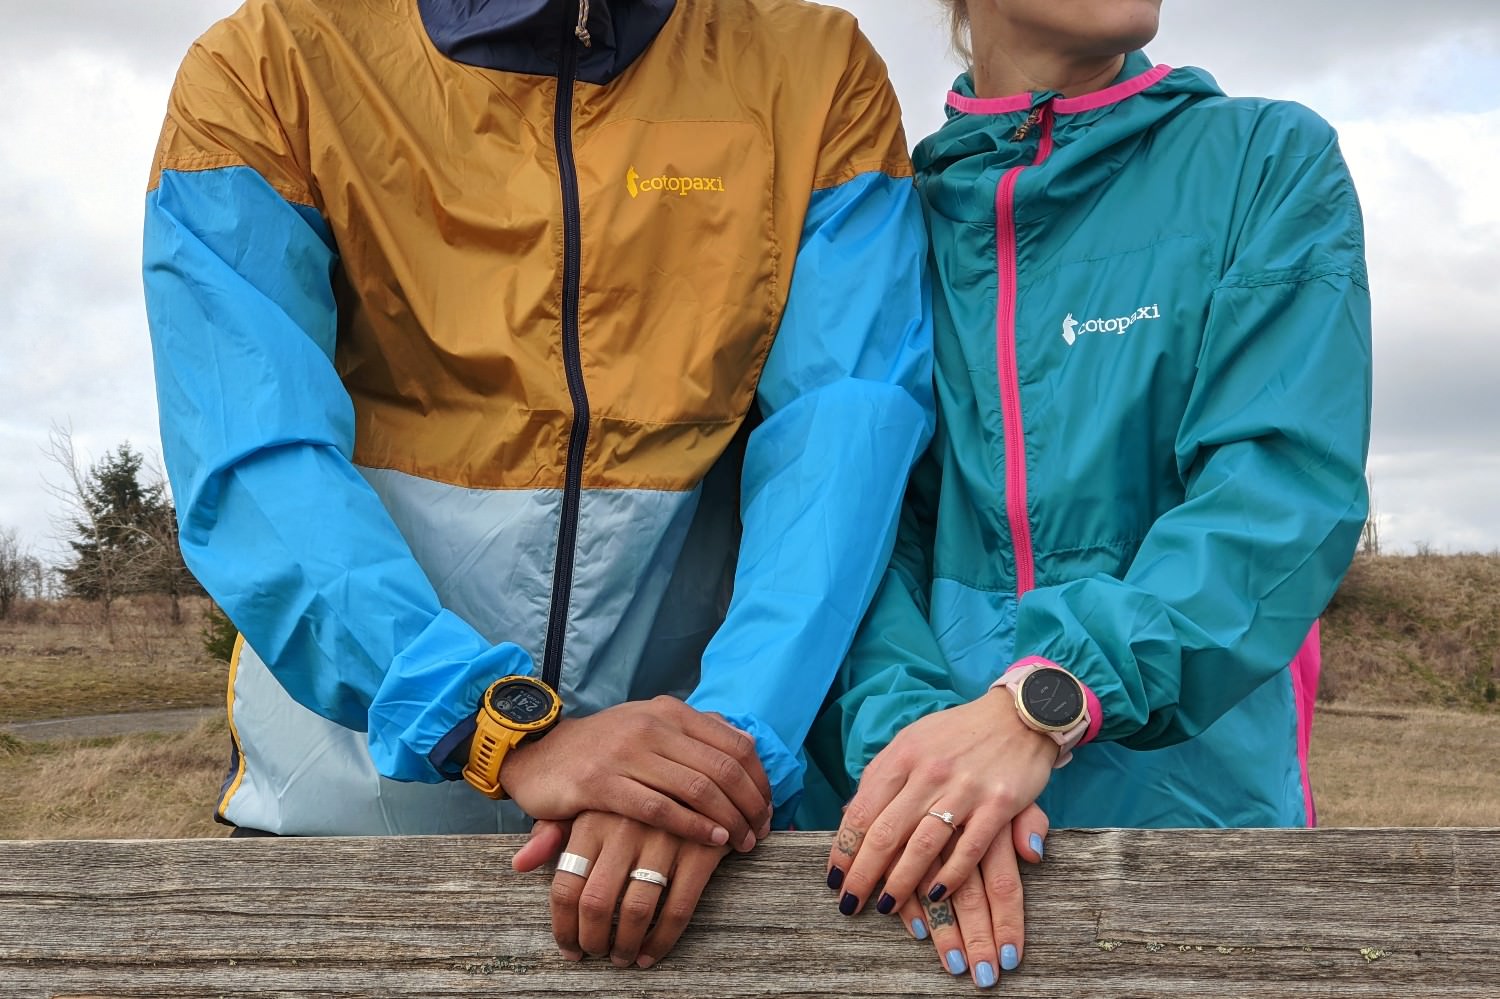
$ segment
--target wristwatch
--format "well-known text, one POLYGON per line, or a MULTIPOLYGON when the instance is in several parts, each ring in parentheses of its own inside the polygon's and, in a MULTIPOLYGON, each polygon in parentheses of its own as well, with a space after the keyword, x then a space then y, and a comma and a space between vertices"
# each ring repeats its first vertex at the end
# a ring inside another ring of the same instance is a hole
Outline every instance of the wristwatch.
POLYGON ((561 716, 562 702, 555 690, 547 684, 531 676, 511 675, 498 679, 484 692, 476 718, 476 726, 467 763, 463 770, 464 779, 487 797, 500 799, 508 797, 501 788, 499 776, 502 763, 509 750, 522 742, 539 737, 556 725, 561 716))
POLYGON ((1081 742, 1088 730, 1090 719, 1083 685, 1072 674, 1058 666, 1033 662, 1012 668, 991 686, 1008 688, 1013 692, 1016 708, 1022 722, 1028 727, 1053 739, 1061 747, 1054 768, 1060 768, 1071 760, 1073 749, 1081 742))

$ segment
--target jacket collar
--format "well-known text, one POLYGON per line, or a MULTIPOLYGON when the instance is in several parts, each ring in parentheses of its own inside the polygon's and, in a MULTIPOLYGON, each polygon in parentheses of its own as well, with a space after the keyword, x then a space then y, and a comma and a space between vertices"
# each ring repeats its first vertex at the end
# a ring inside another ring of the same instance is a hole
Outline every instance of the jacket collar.
POLYGON ((1154 67, 1144 53, 1132 52, 1114 83, 1099 91, 1066 99, 1053 90, 989 99, 976 99, 969 76, 959 77, 949 98, 947 122, 918 145, 912 156, 926 204, 932 210, 952 220, 994 223, 994 185, 1005 169, 1035 164, 1041 153, 1037 130, 1020 128, 1034 109, 1049 104, 1052 112, 1049 149, 1044 165, 1026 179, 1031 188, 1024 204, 1017 208, 1018 216, 1039 217, 1104 184, 1136 155, 1148 133, 1192 104, 1223 95, 1209 75, 1198 69, 1154 67))
POLYGON ((673 13, 676 0, 588 0, 586 27, 590 42, 586 47, 574 37, 579 18, 579 0, 418 0, 418 8, 424 27, 436 48, 448 58, 484 69, 542 75, 557 74, 562 42, 579 45, 578 80, 603 85, 623 73, 648 47, 673 13))
POLYGON ((1167 66, 1154 66, 1143 51, 1133 51, 1126 55, 1120 71, 1108 87, 1091 93, 1068 98, 1055 91, 1026 92, 994 98, 980 98, 976 96, 972 76, 966 72, 958 78, 948 96, 947 113, 950 118, 958 114, 1005 114, 1024 112, 1052 100, 1056 113, 1063 114, 1094 109, 1116 103, 1160 82, 1171 70, 1167 66))

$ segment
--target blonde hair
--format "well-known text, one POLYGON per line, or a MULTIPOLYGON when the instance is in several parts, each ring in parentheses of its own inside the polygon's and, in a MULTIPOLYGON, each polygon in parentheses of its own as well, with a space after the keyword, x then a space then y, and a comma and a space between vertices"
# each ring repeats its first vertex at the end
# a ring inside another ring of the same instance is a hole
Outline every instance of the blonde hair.
POLYGON ((953 49, 967 66, 972 60, 972 53, 970 45, 971 29, 968 8, 968 0, 941 0, 942 4, 947 8, 950 20, 953 49))

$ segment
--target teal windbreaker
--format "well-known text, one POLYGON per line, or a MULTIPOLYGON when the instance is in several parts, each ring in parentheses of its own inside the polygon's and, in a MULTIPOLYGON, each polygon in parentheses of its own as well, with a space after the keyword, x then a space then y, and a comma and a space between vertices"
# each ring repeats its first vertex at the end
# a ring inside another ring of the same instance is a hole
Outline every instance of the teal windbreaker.
POLYGON ((1227 98, 1202 70, 1156 67, 1134 52, 1114 87, 1072 99, 1045 92, 981 101, 965 76, 949 99, 949 119, 915 154, 934 258, 939 433, 911 482, 894 559, 808 747, 835 793, 803 812, 805 824, 836 824, 835 797, 847 796, 872 757, 915 718, 977 698, 1014 662, 1039 656, 1073 671, 1099 699, 1090 741, 1055 775, 1039 802, 1055 826, 1259 826, 1312 824, 1305 760, 1317 667, 1316 622, 1347 568, 1368 508, 1364 474, 1371 400, 1370 312, 1360 208, 1331 126, 1295 103, 1227 98))

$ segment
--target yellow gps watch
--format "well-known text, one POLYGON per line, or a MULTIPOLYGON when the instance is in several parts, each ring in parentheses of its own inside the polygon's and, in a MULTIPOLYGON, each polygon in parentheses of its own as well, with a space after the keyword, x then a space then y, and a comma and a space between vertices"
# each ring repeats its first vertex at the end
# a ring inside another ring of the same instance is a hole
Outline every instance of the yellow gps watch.
POLYGON ((487 797, 500 799, 508 797, 501 788, 499 776, 502 763, 510 749, 528 739, 538 737, 557 724, 562 710, 561 698, 549 685, 531 676, 511 675, 496 680, 482 696, 476 719, 476 728, 467 763, 463 770, 464 779, 487 797))

